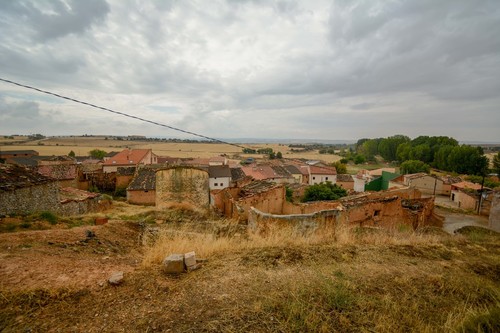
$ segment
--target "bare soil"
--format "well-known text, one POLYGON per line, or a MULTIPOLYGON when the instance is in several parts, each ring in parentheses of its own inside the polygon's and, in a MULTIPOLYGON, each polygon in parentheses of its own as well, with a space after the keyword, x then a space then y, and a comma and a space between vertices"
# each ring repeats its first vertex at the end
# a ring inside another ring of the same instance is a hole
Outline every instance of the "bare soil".
MULTIPOLYGON (((166 275, 159 265, 147 266, 141 265, 145 250, 140 240, 144 224, 143 218, 132 215, 134 207, 120 202, 110 214, 114 217, 107 225, 6 233, 0 234, 0 331, 5 332, 311 332, 454 332, 484 314, 492 323, 500 304, 500 237, 495 233, 484 233, 479 229, 468 229, 467 233, 455 235, 429 230, 407 242, 404 235, 392 242, 380 241, 373 235, 353 234, 353 239, 343 243, 334 241, 321 244, 287 244, 221 253, 208 259, 199 270, 177 276, 166 275), (105 282, 114 271, 124 271, 124 282, 116 287, 105 282), (88 230, 96 237, 88 237, 88 230)), ((138 207, 141 216, 150 212, 151 208, 138 207)))

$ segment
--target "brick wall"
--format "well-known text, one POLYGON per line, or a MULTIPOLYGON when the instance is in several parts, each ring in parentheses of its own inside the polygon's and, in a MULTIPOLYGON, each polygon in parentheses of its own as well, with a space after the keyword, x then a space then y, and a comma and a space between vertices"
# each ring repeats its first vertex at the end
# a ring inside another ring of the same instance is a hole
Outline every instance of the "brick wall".
POLYGON ((127 202, 132 203, 130 204, 146 205, 150 205, 154 206, 155 205, 156 197, 156 191, 154 190, 127 190, 127 202))

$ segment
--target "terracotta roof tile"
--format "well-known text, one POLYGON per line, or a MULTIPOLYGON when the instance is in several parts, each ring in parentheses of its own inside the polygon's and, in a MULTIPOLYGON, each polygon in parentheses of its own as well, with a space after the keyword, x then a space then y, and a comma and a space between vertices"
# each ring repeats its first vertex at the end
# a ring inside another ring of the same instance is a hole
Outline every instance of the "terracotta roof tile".
POLYGON ((126 149, 121 152, 110 158, 103 164, 107 166, 118 165, 135 165, 140 163, 147 155, 152 150, 148 149, 134 149, 130 150, 126 149))

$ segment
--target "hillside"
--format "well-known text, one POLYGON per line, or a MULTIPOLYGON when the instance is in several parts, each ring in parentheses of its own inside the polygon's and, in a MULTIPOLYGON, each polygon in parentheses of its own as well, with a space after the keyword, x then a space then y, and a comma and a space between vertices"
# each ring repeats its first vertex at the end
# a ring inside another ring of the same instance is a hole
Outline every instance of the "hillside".
MULTIPOLYGON (((415 232, 402 227, 398 230, 360 229, 349 230, 338 227, 333 234, 304 237, 289 230, 274 230, 265 237, 246 233, 242 227, 232 222, 183 210, 173 210, 161 212, 119 203, 107 215, 111 217, 108 224, 101 226, 86 225, 94 217, 86 216, 74 221, 65 219, 36 231, 0 233, 0 331, 63 332, 386 332, 477 332, 477 325, 485 324, 485 332, 499 331, 500 325, 500 236, 481 228, 463 227, 460 234, 450 235, 437 228, 429 228, 415 232), (161 261, 166 254, 192 251, 205 260, 201 269, 178 276, 167 276, 161 269, 161 261), (124 271, 124 282, 118 286, 110 286, 106 281, 113 271, 124 271)), ((4 218, 0 223, 16 223, 4 218)))

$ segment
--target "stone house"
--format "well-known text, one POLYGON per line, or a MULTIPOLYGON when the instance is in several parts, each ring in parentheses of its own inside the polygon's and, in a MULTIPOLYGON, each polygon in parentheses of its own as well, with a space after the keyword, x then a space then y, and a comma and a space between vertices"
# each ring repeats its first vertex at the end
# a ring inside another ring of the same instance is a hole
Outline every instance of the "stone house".
POLYGON ((405 185, 417 188, 419 190, 424 194, 433 195, 450 195, 451 186, 447 188, 443 179, 436 176, 423 173, 417 173, 415 174, 408 174, 403 176, 405 185))
POLYGON ((59 204, 59 187, 57 181, 53 179, 29 169, 21 166, 6 164, 0 164, 0 214, 4 215, 12 213, 22 213, 44 211, 56 211, 59 204))
POLYGON ((153 153, 151 149, 126 149, 121 152, 111 157, 104 162, 103 167, 103 172, 108 173, 117 171, 118 167, 129 167, 134 166, 156 164, 157 162, 157 156, 153 153))
POLYGON ((325 182, 330 182, 333 184, 335 184, 337 180, 337 173, 335 167, 320 167, 315 165, 311 165, 310 167, 309 165, 309 185, 319 184, 325 182))
POLYGON ((216 165, 208 167, 209 179, 209 186, 210 190, 218 190, 223 189, 230 186, 231 182, 231 170, 228 165, 216 165))
POLYGON ((51 178, 56 179, 59 183, 59 187, 71 187, 78 188, 79 175, 76 161, 74 158, 67 156, 52 156, 39 160, 37 169, 39 173, 51 178))
POLYGON ((132 204, 147 205, 155 205, 156 201, 156 169, 148 167, 140 167, 135 174, 135 175, 127 188, 127 201, 132 204))

